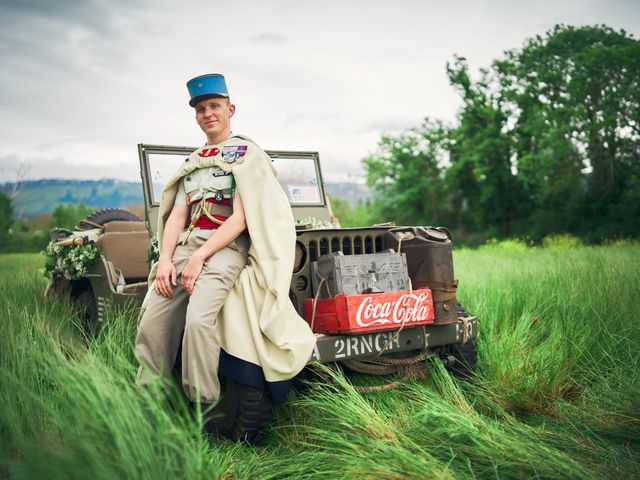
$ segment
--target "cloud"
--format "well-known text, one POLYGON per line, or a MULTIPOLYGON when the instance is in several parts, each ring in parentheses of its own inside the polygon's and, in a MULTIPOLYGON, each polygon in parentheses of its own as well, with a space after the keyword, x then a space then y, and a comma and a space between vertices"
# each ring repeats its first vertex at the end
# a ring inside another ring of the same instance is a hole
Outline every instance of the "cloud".
POLYGON ((114 178, 135 181, 139 180, 135 163, 124 161, 99 164, 85 164, 79 165, 60 156, 31 156, 27 157, 13 154, 4 155, 0 154, 0 183, 9 183, 24 179, 61 178, 91 179, 114 178))
POLYGON ((33 166, 27 162, 18 155, 14 154, 0 154, 0 183, 8 183, 19 182, 24 177, 29 177, 29 173, 33 166))
POLYGON ((468 57, 472 69, 484 66, 506 49, 519 47, 525 37, 550 29, 555 20, 579 15, 582 22, 606 23, 638 33, 639 6, 631 2, 595 0, 584 6, 577 0, 561 4, 549 0, 521 5, 511 2, 498 7, 463 0, 465 14, 456 17, 450 7, 410 0, 394 5, 381 1, 370 2, 365 10, 354 2, 298 2, 291 0, 220 2, 197 0, 187 5, 167 0, 2 0, 0 23, 0 172, 8 176, 23 160, 33 164, 28 177, 117 177, 135 180, 138 174, 136 143, 199 145, 204 140, 187 105, 186 80, 206 71, 224 72, 239 110, 233 121, 234 131, 246 133, 266 148, 318 150, 325 163, 325 172, 361 172, 360 159, 376 146, 382 132, 394 132, 419 125, 424 117, 452 119, 461 101, 447 81, 443 64, 456 52, 468 57))
POLYGON ((80 143, 88 143, 93 139, 87 135, 81 136, 76 135, 76 136, 61 137, 49 140, 36 145, 36 149, 40 150, 44 150, 52 148, 63 147, 68 145, 72 145, 80 143))
MULTIPOLYGON (((46 0, 3 0, 3 12, 5 15, 9 14, 29 16, 34 15, 39 16, 56 17, 67 17, 74 12, 88 7, 91 8, 96 6, 96 2, 87 1, 85 2, 74 0, 60 0, 53 2, 46 0)), ((3 17, 6 22, 6 16, 3 17)))
POLYGON ((287 42, 288 38, 286 35, 275 32, 263 32, 258 34, 250 36, 249 40, 254 43, 264 43, 279 44, 287 42))
POLYGON ((423 118, 404 117, 399 116, 394 118, 382 118, 374 119, 362 123, 356 131, 359 133, 369 134, 378 132, 387 133, 401 132, 419 126, 423 118))

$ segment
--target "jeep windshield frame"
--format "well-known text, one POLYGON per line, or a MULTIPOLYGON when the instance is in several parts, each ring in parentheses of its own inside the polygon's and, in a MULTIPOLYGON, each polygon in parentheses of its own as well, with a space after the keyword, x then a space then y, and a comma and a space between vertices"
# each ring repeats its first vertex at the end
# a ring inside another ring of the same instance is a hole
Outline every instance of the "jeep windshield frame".
MULTIPOLYGON (((318 152, 266 150, 278 173, 277 178, 289 200, 296 221, 300 222, 306 218, 312 218, 330 222, 330 216, 324 186, 318 152)), ((149 231, 156 234, 160 195, 165 182, 177 171, 179 167, 197 147, 139 144, 138 148, 142 185, 145 207, 145 215, 149 231)))

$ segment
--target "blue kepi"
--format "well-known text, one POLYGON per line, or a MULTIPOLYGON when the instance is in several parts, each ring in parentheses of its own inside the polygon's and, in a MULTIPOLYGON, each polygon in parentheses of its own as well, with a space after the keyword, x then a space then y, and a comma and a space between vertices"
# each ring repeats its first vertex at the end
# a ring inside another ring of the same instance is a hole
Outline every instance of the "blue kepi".
POLYGON ((187 82, 187 87, 191 98, 190 99, 189 104, 192 108, 200 101, 208 98, 219 97, 228 98, 229 96, 224 76, 220 74, 206 74, 193 78, 187 82))

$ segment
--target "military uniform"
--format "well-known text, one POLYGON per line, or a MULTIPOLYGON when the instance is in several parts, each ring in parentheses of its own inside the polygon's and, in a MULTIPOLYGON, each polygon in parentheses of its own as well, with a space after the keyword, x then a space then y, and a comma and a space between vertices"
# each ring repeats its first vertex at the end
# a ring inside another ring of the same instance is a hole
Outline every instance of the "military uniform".
MULTIPOLYGON (((227 296, 242 269, 246 265, 249 240, 247 234, 242 234, 233 242, 207 259, 190 298, 179 281, 171 297, 166 298, 152 290, 142 316, 136 341, 136 352, 141 364, 138 374, 139 381, 143 384, 160 375, 169 374, 174 364, 179 345, 182 338, 182 383, 186 394, 193 399, 198 398, 195 389, 199 389, 199 400, 204 403, 213 402, 219 398, 218 363, 220 344, 215 326, 216 320, 227 296)), ((190 205, 190 227, 181 233, 172 261, 179 277, 194 252, 200 248, 215 231, 215 225, 204 212, 221 221, 232 214, 233 175, 215 166, 195 170, 180 181, 174 205, 190 205)))
MULTIPOLYGON (((158 233, 161 250, 164 225, 176 203, 191 204, 190 228, 182 233, 172 260, 179 274, 184 269, 193 252, 199 248, 232 211, 231 201, 236 187, 242 197, 247 231, 208 259, 190 298, 181 286, 174 287, 172 298, 164 298, 150 288, 143 303, 135 352, 141 364, 137 380, 143 384, 160 375, 169 373, 173 366, 184 326, 182 361, 184 390, 193 401, 214 402, 219 396, 218 374, 239 383, 268 391, 277 405, 284 402, 290 387, 290 381, 306 364, 315 345, 315 338, 308 325, 298 314, 289 298, 296 237, 294 219, 287 197, 278 182, 269 156, 246 136, 234 135, 216 145, 208 145, 193 152, 164 188, 161 196, 158 220, 158 233)), ((223 76, 213 74, 194 78, 188 84, 191 107, 212 95, 227 96, 223 76)), ((154 282, 157 264, 151 270, 148 283, 154 282)))

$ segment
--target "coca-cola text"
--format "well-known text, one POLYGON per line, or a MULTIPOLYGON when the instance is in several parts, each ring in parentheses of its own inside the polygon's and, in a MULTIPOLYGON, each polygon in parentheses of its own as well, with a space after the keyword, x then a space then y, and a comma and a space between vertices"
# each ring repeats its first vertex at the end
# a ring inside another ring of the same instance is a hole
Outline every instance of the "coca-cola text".
POLYGON ((381 301, 377 299, 375 295, 366 296, 358 307, 356 314, 356 321, 359 326, 366 327, 373 325, 399 324, 403 322, 408 323, 420 322, 429 318, 429 303, 430 292, 416 294, 414 293, 406 293, 393 300, 381 301))

